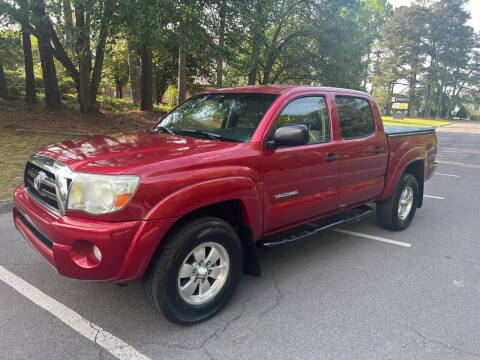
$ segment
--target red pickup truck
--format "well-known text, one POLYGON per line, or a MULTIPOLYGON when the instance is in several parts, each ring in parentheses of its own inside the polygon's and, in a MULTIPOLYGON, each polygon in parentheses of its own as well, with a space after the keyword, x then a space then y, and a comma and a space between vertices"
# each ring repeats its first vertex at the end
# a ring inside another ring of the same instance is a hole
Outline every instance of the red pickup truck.
POLYGON ((424 182, 434 171, 438 142, 433 128, 384 127, 376 104, 369 94, 352 90, 318 87, 280 86, 261 86, 213 90, 192 97, 166 115, 151 130, 92 137, 84 140, 67 141, 44 147, 30 157, 26 165, 23 184, 15 190, 13 216, 16 227, 34 248, 50 262, 62 275, 79 279, 115 282, 122 285, 142 278, 147 299, 174 323, 191 324, 204 320, 219 311, 234 290, 241 273, 261 275, 255 247, 284 246, 333 227, 362 219, 374 211, 368 204, 376 202, 376 212, 380 225, 393 230, 405 229, 422 203, 424 182))

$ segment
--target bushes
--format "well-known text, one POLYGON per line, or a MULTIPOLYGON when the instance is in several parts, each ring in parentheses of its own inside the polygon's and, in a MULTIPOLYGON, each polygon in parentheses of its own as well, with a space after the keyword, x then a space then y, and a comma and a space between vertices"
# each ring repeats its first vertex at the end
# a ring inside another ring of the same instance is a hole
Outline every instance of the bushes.
POLYGON ((167 89, 164 95, 167 100, 167 104, 171 106, 172 106, 176 105, 178 96, 178 89, 176 86, 170 85, 167 89))
POLYGON ((456 116, 463 120, 467 118, 469 114, 468 110, 462 105, 457 112, 456 116))
POLYGON ((25 76, 22 72, 18 71, 12 71, 6 70, 5 73, 5 77, 7 85, 8 93, 11 97, 12 96, 18 97, 24 94, 25 82, 25 76))
POLYGON ((60 92, 62 94, 76 93, 75 85, 74 81, 70 78, 65 78, 63 79, 59 79, 58 83, 60 92))
MULTIPOLYGON (((5 74, 9 95, 19 97, 25 95, 25 75, 23 71, 12 71, 6 70, 5 74)), ((72 79, 66 78, 58 81, 60 93, 64 95, 71 93, 76 93, 75 85, 72 79)), ((44 93, 43 84, 43 79, 40 77, 35 77, 35 85, 37 93, 44 93)))

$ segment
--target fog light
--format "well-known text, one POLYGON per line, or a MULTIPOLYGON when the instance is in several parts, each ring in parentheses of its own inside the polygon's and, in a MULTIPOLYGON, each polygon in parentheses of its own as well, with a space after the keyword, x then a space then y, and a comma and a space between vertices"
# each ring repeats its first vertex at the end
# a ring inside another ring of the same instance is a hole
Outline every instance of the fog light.
POLYGON ((85 269, 89 269, 98 266, 101 262, 102 258, 102 254, 99 248, 93 244, 88 241, 84 240, 78 240, 74 242, 70 251, 70 255, 73 261, 80 267, 85 269))
POLYGON ((93 245, 93 253, 96 258, 99 262, 102 260, 102 255, 100 250, 97 246, 93 245))

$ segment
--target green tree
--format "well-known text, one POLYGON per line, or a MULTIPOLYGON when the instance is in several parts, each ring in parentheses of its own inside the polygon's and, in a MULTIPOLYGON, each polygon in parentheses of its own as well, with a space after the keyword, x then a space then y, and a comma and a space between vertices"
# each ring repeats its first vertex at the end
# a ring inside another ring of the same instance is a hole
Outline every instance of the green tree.
POLYGON ((123 88, 128 82, 128 46, 125 37, 119 36, 115 41, 110 44, 107 44, 105 52, 104 82, 107 85, 115 88, 116 98, 123 98, 123 88))
POLYGON ((418 5, 414 5, 410 7, 401 7, 396 10, 394 16, 381 28, 382 40, 382 46, 386 52, 390 50, 393 57, 390 61, 394 61, 399 78, 406 79, 409 85, 409 89, 408 93, 409 97, 408 115, 415 115, 416 92, 418 84, 418 80, 423 71, 423 65, 425 61, 425 46, 423 37, 426 31, 426 25, 424 20, 428 13, 428 9, 418 5))
POLYGON ((21 62, 20 43, 20 33, 13 31, 2 31, 0 34, 0 98, 7 99, 9 98, 8 86, 5 74, 5 70, 17 70, 21 67, 22 61, 21 62))
POLYGON ((451 78, 451 73, 457 68, 464 68, 468 62, 468 54, 473 45, 473 29, 465 24, 470 16, 464 8, 467 0, 440 0, 433 3, 429 9, 428 16, 425 17, 427 30, 425 36, 426 52, 428 56, 428 61, 427 74, 425 78, 426 89, 425 98, 425 117, 431 117, 434 91, 435 87, 438 88, 437 95, 437 117, 442 116, 442 108, 443 96, 446 89, 450 84, 451 78))
POLYGON ((459 109, 456 114, 456 116, 462 120, 466 119, 469 115, 469 113, 465 106, 462 105, 459 109))

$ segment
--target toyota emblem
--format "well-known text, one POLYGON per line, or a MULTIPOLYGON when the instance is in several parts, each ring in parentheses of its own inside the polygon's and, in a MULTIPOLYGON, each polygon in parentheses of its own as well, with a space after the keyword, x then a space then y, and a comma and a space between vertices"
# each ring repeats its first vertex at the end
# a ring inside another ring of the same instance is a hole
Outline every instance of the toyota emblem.
POLYGON ((39 191, 42 183, 47 177, 47 175, 42 171, 40 171, 35 177, 33 183, 34 183, 34 187, 36 191, 39 191))

